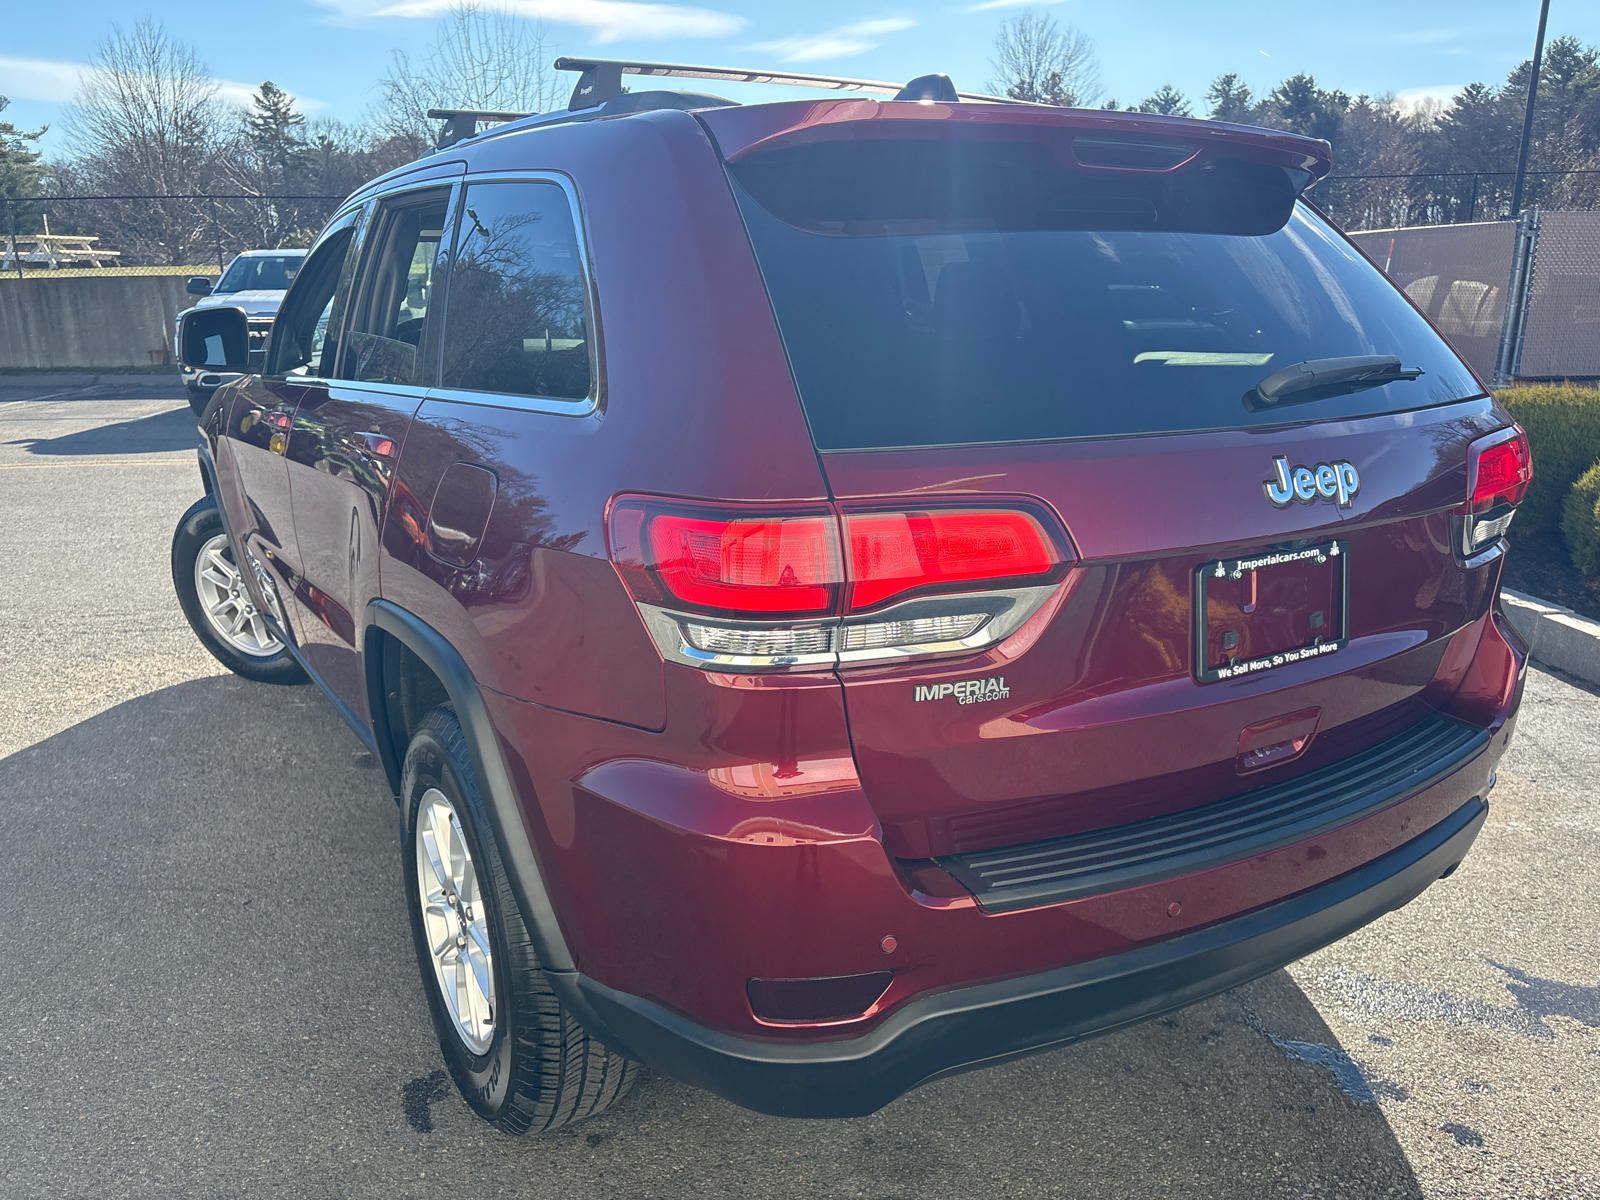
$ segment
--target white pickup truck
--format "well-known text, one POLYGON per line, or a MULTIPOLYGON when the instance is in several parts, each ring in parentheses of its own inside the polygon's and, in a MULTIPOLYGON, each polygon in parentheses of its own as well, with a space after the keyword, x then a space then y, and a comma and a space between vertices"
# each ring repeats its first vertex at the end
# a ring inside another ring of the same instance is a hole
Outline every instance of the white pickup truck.
MULTIPOLYGON (((247 314, 252 368, 257 366, 280 303, 307 253, 304 249, 262 250, 244 251, 233 259, 214 287, 206 277, 189 278, 186 291, 201 298, 194 307, 232 306, 242 308, 247 314)), ((237 374, 184 368, 182 373, 191 406, 198 417, 219 386, 236 378, 237 374)))

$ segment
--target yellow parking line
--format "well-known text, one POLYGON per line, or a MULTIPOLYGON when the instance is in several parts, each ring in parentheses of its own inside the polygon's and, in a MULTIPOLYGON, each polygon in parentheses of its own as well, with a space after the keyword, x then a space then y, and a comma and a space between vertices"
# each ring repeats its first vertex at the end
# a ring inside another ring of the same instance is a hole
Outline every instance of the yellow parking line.
POLYGON ((111 466, 142 466, 171 465, 194 466, 194 458, 186 457, 177 459, 155 459, 52 463, 0 464, 0 470, 60 469, 111 466))

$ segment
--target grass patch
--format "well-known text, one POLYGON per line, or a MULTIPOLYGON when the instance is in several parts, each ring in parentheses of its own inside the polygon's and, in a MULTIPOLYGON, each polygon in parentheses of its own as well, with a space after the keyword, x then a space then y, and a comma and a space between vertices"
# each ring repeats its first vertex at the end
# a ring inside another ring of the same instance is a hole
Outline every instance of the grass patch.
MULTIPOLYGON (((178 276, 184 277, 203 276, 214 279, 220 276, 220 270, 213 265, 196 265, 192 266, 136 266, 64 268, 53 270, 25 270, 21 280, 99 277, 178 276)), ((0 274, 0 283, 18 281, 19 277, 13 269, 0 274)))

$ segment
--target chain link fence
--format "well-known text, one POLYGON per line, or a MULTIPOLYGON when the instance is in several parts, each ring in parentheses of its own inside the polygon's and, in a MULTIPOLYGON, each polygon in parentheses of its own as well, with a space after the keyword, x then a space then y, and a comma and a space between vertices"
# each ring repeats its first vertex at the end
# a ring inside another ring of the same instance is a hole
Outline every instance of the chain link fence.
POLYGON ((343 200, 344 196, 294 195, 194 194, 190 195, 76 195, 0 201, 0 279, 43 274, 218 275, 238 252, 249 250, 308 246, 343 200))
MULTIPOLYGON (((1319 183, 1309 195, 1345 229, 1375 229, 1482 222, 1511 219, 1515 171, 1450 172, 1348 175, 1333 175, 1319 183)), ((1600 208, 1600 169, 1529 171, 1522 206, 1583 211, 1600 208)))
POLYGON ((1600 211, 1545 211, 1530 208, 1520 219, 1453 226, 1428 226, 1360 231, 1349 236, 1411 296, 1483 378, 1502 384, 1517 380, 1600 380, 1600 211))

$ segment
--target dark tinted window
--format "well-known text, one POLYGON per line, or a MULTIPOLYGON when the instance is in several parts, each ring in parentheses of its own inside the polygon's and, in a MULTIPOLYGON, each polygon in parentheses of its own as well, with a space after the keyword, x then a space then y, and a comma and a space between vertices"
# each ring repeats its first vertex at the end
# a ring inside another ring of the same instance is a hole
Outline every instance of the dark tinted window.
POLYGON ((253 290, 286 290, 305 261, 305 254, 240 257, 231 263, 215 289, 215 293, 222 294, 253 290))
POLYGON ((447 299, 441 383, 444 387, 534 397, 581 399, 590 396, 592 377, 582 258, 568 200, 559 185, 539 182, 470 183, 465 193, 447 299))
POLYGON ((876 195, 874 179, 842 153, 835 172, 813 148, 792 180, 769 160, 756 171, 729 168, 817 443, 824 449, 937 445, 1226 428, 1369 414, 1451 401, 1479 392, 1468 370, 1381 274, 1309 209, 1299 206, 1281 230, 1258 236, 1126 227, 1127 214, 1116 208, 1099 229, 1094 205, 1052 206, 1050 188, 1013 163, 1011 191, 961 186, 960 162, 951 162, 954 183, 929 176, 924 187, 876 195), (1395 355, 1423 377, 1254 412, 1245 399, 1265 375, 1300 361, 1349 355, 1395 355), (1015 191, 1031 186, 1031 206, 1019 217, 1015 191))
POLYGON ((301 267, 294 287, 290 290, 273 325, 269 357, 264 373, 270 377, 325 378, 331 373, 337 353, 337 338, 329 336, 342 282, 347 292, 351 272, 349 268, 358 213, 347 214, 328 232, 309 258, 303 257, 296 260, 301 267))
POLYGON ((371 245, 355 295, 338 370, 339 378, 379 383, 420 386, 426 383, 421 366, 423 338, 433 291, 433 272, 448 205, 448 191, 401 196, 381 206, 367 240, 371 245))

